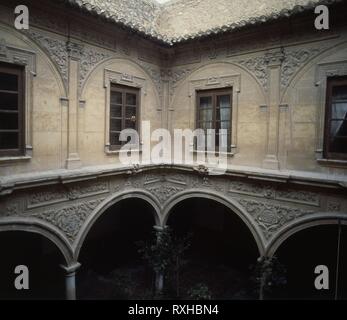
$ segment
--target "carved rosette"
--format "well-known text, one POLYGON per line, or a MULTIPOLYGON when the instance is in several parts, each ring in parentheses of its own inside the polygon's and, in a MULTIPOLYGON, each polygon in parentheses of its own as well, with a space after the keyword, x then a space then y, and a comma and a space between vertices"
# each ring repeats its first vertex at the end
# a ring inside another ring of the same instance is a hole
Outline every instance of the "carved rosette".
POLYGON ((265 238, 269 240, 274 234, 276 232, 283 227, 296 219, 314 213, 314 210, 308 210, 299 208, 295 208, 291 207, 251 200, 245 199, 238 199, 238 201, 253 218, 260 227, 263 232, 265 238))

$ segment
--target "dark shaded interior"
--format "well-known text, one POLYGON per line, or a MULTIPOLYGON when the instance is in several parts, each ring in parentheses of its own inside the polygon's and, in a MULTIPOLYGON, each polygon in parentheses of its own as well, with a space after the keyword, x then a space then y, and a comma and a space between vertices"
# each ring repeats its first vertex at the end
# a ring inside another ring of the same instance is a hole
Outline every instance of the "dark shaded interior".
POLYGON ((143 298, 151 288, 153 284, 153 276, 138 252, 139 248, 136 242, 143 241, 149 242, 153 236, 155 222, 154 215, 155 217, 154 209, 146 201, 135 198, 122 200, 107 210, 96 222, 93 226, 84 242, 80 255, 79 261, 82 266, 78 273, 77 291, 79 299, 139 299, 143 298))
POLYGON ((251 275, 250 266, 254 265, 259 255, 258 249, 256 243, 252 234, 244 222, 233 212, 228 208, 221 204, 212 200, 201 198, 196 198, 183 201, 174 207, 170 214, 168 225, 170 225, 177 237, 182 237, 188 234, 192 234, 191 245, 185 256, 188 262, 182 273, 182 280, 183 292, 198 283, 203 283, 209 288, 213 299, 241 299, 254 298, 254 287, 250 281, 251 275))
MULTIPOLYGON (((295 299, 327 299, 331 300, 335 298, 336 279, 338 243, 338 225, 321 225, 300 231, 293 235, 283 243, 277 251, 276 255, 281 263, 284 264, 287 270, 287 287, 281 292, 273 292, 272 298, 295 299), (315 268, 320 265, 324 265, 328 267, 329 271, 329 290, 317 290, 314 284, 315 280, 318 275, 314 273, 315 268)), ((339 263, 338 299, 347 299, 347 226, 341 226, 340 256, 339 263)))
POLYGON ((1 254, 0 271, 0 300, 46 300, 65 299, 65 288, 64 271, 60 268, 60 264, 64 264, 64 259, 58 248, 49 240, 37 234, 17 231, 5 232, 0 233, 0 250, 1 254), (28 266, 29 272, 29 290, 17 290, 14 284, 16 279, 19 275, 15 273, 15 268, 20 265, 28 266))

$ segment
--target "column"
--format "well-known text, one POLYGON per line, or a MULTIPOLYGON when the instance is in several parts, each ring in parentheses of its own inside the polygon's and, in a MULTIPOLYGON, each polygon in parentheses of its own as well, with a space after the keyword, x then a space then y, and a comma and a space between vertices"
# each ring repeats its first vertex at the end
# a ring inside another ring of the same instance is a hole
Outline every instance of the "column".
POLYGON ((267 130, 267 145, 266 154, 265 158, 263 162, 263 168, 277 170, 279 169, 278 151, 279 127, 279 112, 281 80, 281 66, 284 59, 284 55, 283 50, 279 49, 271 51, 266 54, 266 61, 268 65, 269 81, 268 101, 269 101, 268 115, 267 130))
MULTIPOLYGON (((164 286, 164 273, 162 272, 158 272, 156 273, 155 286, 156 294, 161 294, 163 290, 164 286)), ((158 226, 154 226, 154 230, 156 231, 157 239, 157 241, 160 241, 160 238, 162 233, 165 229, 165 227, 158 226)))
POLYGON ((82 266, 78 263, 75 264, 67 267, 62 265, 61 266, 62 268, 65 272, 65 286, 66 296, 66 300, 76 300, 76 273, 78 269, 82 266))

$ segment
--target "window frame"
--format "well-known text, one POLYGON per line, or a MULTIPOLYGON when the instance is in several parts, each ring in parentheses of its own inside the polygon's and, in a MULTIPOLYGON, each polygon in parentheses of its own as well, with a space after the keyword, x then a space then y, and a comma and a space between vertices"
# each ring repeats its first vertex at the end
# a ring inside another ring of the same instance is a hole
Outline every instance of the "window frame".
MULTIPOLYGON (((217 96, 230 95, 230 119, 229 117, 230 128, 228 134, 229 142, 227 148, 227 152, 231 152, 232 145, 233 115, 233 87, 223 87, 225 88, 208 89, 196 90, 196 112, 195 129, 200 129, 199 125, 200 119, 200 98, 205 97, 212 97, 212 129, 216 130, 216 126, 217 120, 216 121, 217 107, 217 96)), ((218 146, 219 148, 219 143, 218 146)))
POLYGON ((126 107, 128 106, 126 103, 126 94, 128 93, 136 95, 136 105, 134 106, 136 109, 136 124, 134 130, 139 131, 140 107, 141 100, 140 88, 128 86, 120 84, 111 83, 110 88, 109 112, 109 151, 117 151, 121 149, 121 148, 126 142, 121 143, 117 145, 110 144, 112 140, 110 135, 118 131, 111 131, 111 121, 115 118, 121 118, 121 131, 127 129, 125 125, 127 120, 126 115, 126 107), (111 117, 111 107, 112 105, 111 100, 112 92, 122 92, 122 117, 111 117))
POLYGON ((329 160, 347 160, 347 153, 343 153, 329 152, 330 144, 331 120, 332 122, 332 98, 333 98, 332 94, 334 86, 338 86, 345 85, 347 86, 347 76, 336 76, 327 78, 326 93, 325 123, 324 138, 324 157, 329 160))
POLYGON ((15 156, 23 156, 25 153, 25 67, 20 65, 13 64, 4 62, 0 62, 0 72, 16 75, 18 78, 18 88, 17 92, 18 98, 18 148, 8 149, 0 149, 0 157, 15 156))

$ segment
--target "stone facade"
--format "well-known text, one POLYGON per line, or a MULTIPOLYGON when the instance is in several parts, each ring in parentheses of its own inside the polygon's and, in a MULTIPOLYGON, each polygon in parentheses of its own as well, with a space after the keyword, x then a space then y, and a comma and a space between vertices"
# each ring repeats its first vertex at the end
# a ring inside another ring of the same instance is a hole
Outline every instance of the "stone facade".
POLYGON ((26 113, 25 156, 0 158, 0 230, 36 230, 53 241, 63 252, 68 265, 74 265, 86 234, 94 222, 109 206, 127 197, 139 197, 149 202, 155 208, 157 225, 164 226, 171 208, 180 201, 189 197, 205 197, 226 205, 245 222, 253 234, 261 255, 272 254, 276 247, 299 226, 323 223, 327 220, 347 220, 347 162, 328 161, 322 157, 326 80, 330 75, 347 75, 347 27, 345 23, 337 23, 335 28, 328 31, 312 31, 312 15, 298 17, 289 29, 287 19, 263 25, 260 36, 257 28, 169 46, 120 28, 108 21, 102 21, 58 3, 43 7, 35 1, 31 5, 31 25, 28 31, 16 31, 13 26, 13 7, 5 1, 0 7, 0 61, 25 65, 26 77, 25 109, 26 113), (141 89, 141 120, 151 120, 151 129, 195 128, 195 102, 197 90, 233 87, 232 150, 228 156, 229 169, 224 176, 208 176, 203 168, 167 165, 124 168, 119 162, 119 153, 109 150, 108 126, 109 114, 109 87, 113 82, 141 89))

